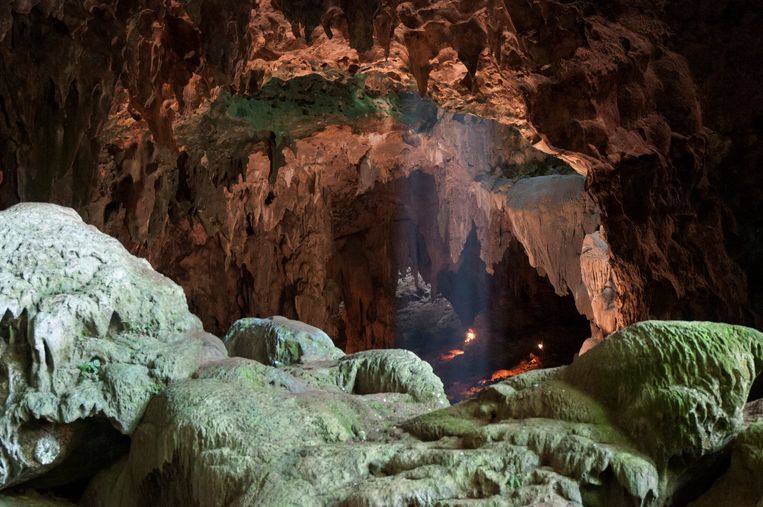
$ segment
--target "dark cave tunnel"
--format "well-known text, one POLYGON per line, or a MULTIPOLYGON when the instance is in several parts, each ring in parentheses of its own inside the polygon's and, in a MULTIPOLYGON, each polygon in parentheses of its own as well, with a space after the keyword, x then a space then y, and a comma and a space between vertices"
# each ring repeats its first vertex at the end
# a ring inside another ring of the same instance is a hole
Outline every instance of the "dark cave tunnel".
POLYGON ((452 402, 477 394, 480 388, 507 377, 531 369, 557 366, 570 363, 584 340, 590 336, 590 326, 586 317, 578 313, 572 295, 558 296, 549 280, 532 267, 519 241, 512 239, 499 262, 490 269, 481 258, 482 248, 473 222, 457 262, 443 261, 449 258, 447 242, 431 236, 437 229, 432 222, 437 213, 438 199, 434 177, 421 172, 415 172, 396 190, 399 197, 391 240, 395 244, 392 272, 396 274, 393 325, 395 347, 411 350, 430 363, 443 382, 452 402))

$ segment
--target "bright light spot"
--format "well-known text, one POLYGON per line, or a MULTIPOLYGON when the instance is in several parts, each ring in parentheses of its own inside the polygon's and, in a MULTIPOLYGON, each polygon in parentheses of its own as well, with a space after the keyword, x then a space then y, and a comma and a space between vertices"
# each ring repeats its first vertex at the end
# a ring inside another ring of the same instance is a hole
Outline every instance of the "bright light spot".
POLYGON ((538 349, 542 351, 544 348, 544 344, 541 342, 537 344, 538 349))
POLYGON ((476 340, 477 336, 477 335, 474 329, 470 328, 469 328, 466 333, 465 335, 465 339, 464 343, 466 344, 470 343, 475 340, 476 340))
POLYGON ((464 351, 459 349, 455 349, 447 351, 439 356, 439 360, 445 362, 449 361, 459 356, 464 354, 464 351))

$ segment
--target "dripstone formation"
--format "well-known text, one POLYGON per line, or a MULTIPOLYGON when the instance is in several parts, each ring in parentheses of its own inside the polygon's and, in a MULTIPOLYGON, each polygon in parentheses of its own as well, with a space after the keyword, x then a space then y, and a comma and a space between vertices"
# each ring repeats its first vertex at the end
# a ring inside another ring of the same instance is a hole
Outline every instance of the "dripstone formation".
POLYGON ((70 1, 18 1, 0 9, 0 208, 29 200, 55 202, 76 208, 87 222, 112 235, 185 288, 190 307, 211 331, 222 335, 237 318, 283 315, 324 329, 349 351, 394 345, 394 282, 409 267, 422 274, 435 291, 445 293, 470 265, 489 280, 490 301, 500 301, 498 310, 454 302, 464 320, 483 312, 499 333, 526 334, 534 331, 516 315, 499 317, 531 298, 544 308, 549 325, 574 326, 578 314, 591 323, 591 331, 576 331, 572 346, 646 318, 706 319, 752 324, 760 307, 758 267, 760 215, 750 192, 759 187, 759 166, 760 66, 737 63, 760 60, 760 15, 753 2, 559 2, 551 0, 372 1, 362 2, 310 0, 70 1), (506 192, 522 179, 557 174, 585 177, 581 196, 569 196, 591 217, 560 233, 568 242, 549 259, 539 259, 536 252, 555 238, 546 230, 525 230, 513 214, 506 192), (584 241, 605 253, 593 271, 583 258, 584 241), (708 67, 703 44, 721 49, 708 67))
POLYGON ((763 502, 763 333, 763 212, 759 198, 763 185, 763 7, 750 0, 14 0, 0 7, 0 507, 293 506, 762 506, 763 502))

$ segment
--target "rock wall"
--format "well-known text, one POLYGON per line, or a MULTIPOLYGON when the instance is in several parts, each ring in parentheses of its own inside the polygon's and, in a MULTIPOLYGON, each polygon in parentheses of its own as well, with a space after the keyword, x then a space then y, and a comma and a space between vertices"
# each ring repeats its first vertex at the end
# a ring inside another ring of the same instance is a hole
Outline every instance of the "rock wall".
POLYGON ((665 18, 670 29, 675 35, 670 41, 670 46, 685 56, 696 82, 698 94, 702 104, 704 125, 710 129, 707 157, 708 178, 728 209, 722 215, 727 250, 746 272, 753 314, 748 320, 756 319, 759 327, 763 313, 763 271, 760 259, 763 252, 763 210, 758 196, 763 185, 763 176, 758 169, 763 161, 763 92, 759 84, 763 79, 763 69, 757 64, 763 57, 763 35, 758 28, 763 21, 763 11, 753 2, 735 1, 670 2, 659 15, 665 18), (713 58, 708 58, 707 47, 713 47, 713 58))
POLYGON ((282 314, 322 327, 349 351, 391 345, 396 272, 413 266, 434 286, 460 270, 466 240, 474 233, 486 274, 494 272, 515 239, 557 291, 575 293, 578 309, 594 321, 594 336, 648 317, 749 321, 745 275, 725 250, 728 214, 706 174, 718 150, 703 123, 700 100, 717 92, 698 94, 687 60, 669 48, 687 46, 681 36, 667 37, 672 17, 656 7, 596 7, 593 3, 515 0, 366 2, 360 8, 351 2, 268 0, 236 2, 212 0, 18 2, 0 12, 0 208, 25 200, 46 200, 74 206, 91 223, 115 237, 184 287, 191 307, 212 331, 223 332, 237 317, 282 314), (553 242, 546 230, 537 237, 511 217, 506 198, 523 178, 576 172, 586 178, 585 188, 601 220, 609 250, 595 241, 605 265, 578 260, 586 234, 596 234, 594 222, 575 223, 574 243, 540 262, 536 250, 553 242))

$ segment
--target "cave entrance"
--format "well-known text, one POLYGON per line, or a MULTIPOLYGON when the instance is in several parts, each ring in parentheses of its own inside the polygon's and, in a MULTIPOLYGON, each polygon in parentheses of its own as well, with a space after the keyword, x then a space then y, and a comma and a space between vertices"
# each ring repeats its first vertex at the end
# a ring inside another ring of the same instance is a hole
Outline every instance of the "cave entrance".
POLYGON ((475 269, 480 263, 466 260, 479 252, 478 244, 471 235, 464 251, 465 261, 457 271, 446 271, 438 273, 435 288, 422 277, 421 273, 409 268, 399 272, 395 297, 395 346, 410 350, 429 363, 443 382, 449 399, 455 402, 474 396, 483 388, 506 378, 535 369, 569 364, 590 332, 588 320, 578 313, 572 295, 560 297, 556 294, 547 279, 537 274, 518 244, 508 250, 502 262, 491 275, 484 269, 475 269))
POLYGON ((473 396, 483 388, 508 377, 534 369, 552 367, 570 363, 584 340, 590 336, 590 326, 586 317, 578 313, 573 296, 558 296, 549 281, 532 267, 519 241, 509 241, 500 261, 490 269, 482 259, 483 246, 478 239, 477 226, 473 223, 456 262, 450 259, 450 245, 439 234, 436 186, 431 176, 414 172, 404 189, 397 191, 402 200, 392 236, 395 243, 393 272, 396 273, 393 312, 394 346, 412 351, 431 364, 435 372, 443 381, 449 399, 454 402, 473 396))

